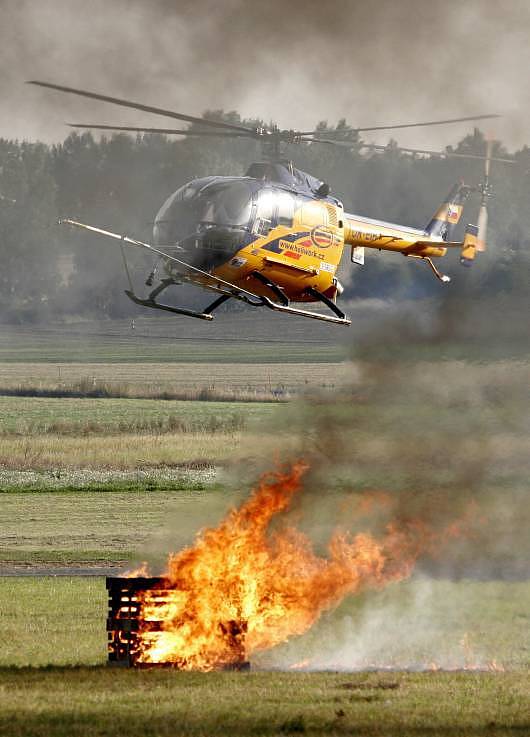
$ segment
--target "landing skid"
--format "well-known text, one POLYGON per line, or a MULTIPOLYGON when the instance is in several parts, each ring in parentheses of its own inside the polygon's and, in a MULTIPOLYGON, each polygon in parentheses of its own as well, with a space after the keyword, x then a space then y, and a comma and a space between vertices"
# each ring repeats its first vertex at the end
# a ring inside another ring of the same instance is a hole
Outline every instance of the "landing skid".
POLYGON ((241 300, 254 307, 265 307, 271 310, 293 315, 337 324, 348 325, 352 323, 337 306, 325 296, 313 289, 308 290, 308 294, 324 302, 336 314, 333 316, 292 307, 287 303, 279 303, 265 296, 256 295, 247 291, 240 291, 234 284, 234 292, 228 293, 223 291, 220 296, 206 307, 202 312, 185 308, 177 307, 157 302, 155 298, 175 281, 166 279, 144 299, 140 298, 131 290, 125 290, 125 294, 134 302, 141 306, 210 321, 214 319, 213 312, 222 304, 232 298, 241 300), (253 299, 249 299, 248 294, 252 294, 253 299))
POLYGON ((206 312, 200 312, 184 308, 176 307, 160 303, 150 299, 142 299, 138 297, 132 292, 129 290, 125 290, 125 294, 135 303, 141 306, 160 310, 169 312, 176 314, 188 316, 210 321, 214 319, 213 315, 206 312))
POLYGON ((343 325, 350 325, 351 321, 343 315, 343 317, 328 315, 283 305, 274 302, 267 297, 263 297, 263 305, 273 310, 285 313, 318 320, 343 325))

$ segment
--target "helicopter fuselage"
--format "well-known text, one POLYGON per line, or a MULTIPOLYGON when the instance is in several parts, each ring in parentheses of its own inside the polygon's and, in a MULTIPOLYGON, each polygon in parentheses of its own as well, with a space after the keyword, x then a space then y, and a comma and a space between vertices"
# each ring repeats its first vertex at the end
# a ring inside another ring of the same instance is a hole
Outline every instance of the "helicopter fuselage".
MULTIPOLYGON (((208 274, 203 278, 194 271, 192 281, 210 289, 216 289, 212 276, 258 295, 278 297, 278 287, 288 300, 298 302, 318 301, 313 290, 335 302, 342 289, 336 275, 346 244, 359 249, 366 248, 399 252, 406 256, 424 258, 444 256, 446 245, 437 235, 421 230, 345 213, 342 203, 334 197, 317 195, 307 187, 298 188, 266 179, 215 176, 191 181, 172 194, 155 217, 154 240, 157 247, 168 253, 179 251, 183 260, 208 274)), ((178 281, 188 276, 181 266, 168 259, 164 264, 168 278, 178 281)))
MULTIPOLYGON (((344 213, 342 203, 333 197, 317 199, 309 193, 297 191, 278 183, 246 177, 208 177, 190 182, 170 196, 155 218, 154 237, 157 247, 169 253, 177 247, 184 260, 214 276, 260 295, 271 296, 271 289, 266 282, 278 285, 289 300, 302 302, 314 301, 307 289, 313 288, 333 300, 342 289, 335 276, 344 249, 344 213)), ((177 280, 186 274, 169 259, 165 264, 166 275, 177 280)), ((206 278, 203 285, 212 288, 212 279, 206 278)), ((194 274, 194 283, 201 280, 194 274)))

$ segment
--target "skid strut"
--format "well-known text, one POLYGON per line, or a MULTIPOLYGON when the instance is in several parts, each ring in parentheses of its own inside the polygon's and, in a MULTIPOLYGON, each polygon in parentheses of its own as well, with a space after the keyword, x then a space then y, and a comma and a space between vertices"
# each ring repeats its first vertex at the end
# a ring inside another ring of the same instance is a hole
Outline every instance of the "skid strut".
POLYGON ((341 311, 333 301, 325 295, 312 287, 310 287, 305 291, 310 295, 326 304, 333 313, 339 318, 343 321, 345 318, 345 313, 341 311))
POLYGON ((280 287, 259 271, 252 272, 252 276, 263 284, 271 290, 276 296, 280 302, 284 306, 289 306, 289 301, 288 299, 280 287))

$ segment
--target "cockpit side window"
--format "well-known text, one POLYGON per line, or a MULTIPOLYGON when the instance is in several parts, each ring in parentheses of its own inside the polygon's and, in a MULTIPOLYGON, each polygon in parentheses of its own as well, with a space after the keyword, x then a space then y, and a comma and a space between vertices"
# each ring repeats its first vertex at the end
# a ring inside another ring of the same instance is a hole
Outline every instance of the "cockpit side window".
POLYGON ((193 232, 196 218, 195 210, 193 206, 194 199, 200 190, 212 178, 203 178, 189 183, 180 188, 169 196, 156 215, 153 234, 156 245, 168 245, 173 244, 193 232))

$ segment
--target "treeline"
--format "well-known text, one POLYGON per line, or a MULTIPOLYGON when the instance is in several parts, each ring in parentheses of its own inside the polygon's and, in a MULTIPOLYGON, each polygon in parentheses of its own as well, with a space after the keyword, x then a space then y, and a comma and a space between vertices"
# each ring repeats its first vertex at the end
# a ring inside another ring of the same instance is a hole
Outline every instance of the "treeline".
MULTIPOLYGON (((58 218, 66 216, 150 241, 153 221, 160 206, 170 193, 190 179, 211 174, 243 174, 250 163, 261 158, 260 146, 251 140, 193 139, 176 140, 159 135, 116 135, 96 139, 90 133, 72 134, 60 145, 0 140, 0 319, 11 323, 66 317, 123 317, 139 313, 122 292, 126 285, 119 250, 109 241, 56 225, 58 218)), ((286 150, 297 166, 328 182, 349 211, 422 228, 452 185, 461 178, 474 185, 481 180, 482 162, 460 159, 421 159, 403 155, 390 144, 384 154, 366 155, 361 150, 304 144, 286 150)), ((457 252, 440 264, 453 278, 451 290, 468 294, 523 295, 527 292, 530 261, 530 149, 526 147, 512 155, 515 165, 495 164, 491 175, 495 196, 490 203, 489 249, 470 270, 460 268, 457 252)), ((346 254, 341 273, 346 285, 346 297, 419 297, 439 294, 445 287, 436 282, 426 268, 394 254, 367 253, 366 267, 351 265, 346 254)), ((459 143, 454 152, 485 154, 484 136, 477 130, 459 143)), ((139 288, 150 264, 141 252, 130 254, 139 288)), ((462 222, 476 222, 478 201, 471 198, 462 222)), ((346 126, 343 120, 335 127, 319 126, 322 136, 346 126)), ((201 304, 205 297, 189 294, 185 300, 201 304)), ((239 121, 237 114, 215 114, 231 121, 239 121)), ((508 155, 499 143, 493 155, 508 155)), ((460 225, 455 237, 463 233, 460 225)))

